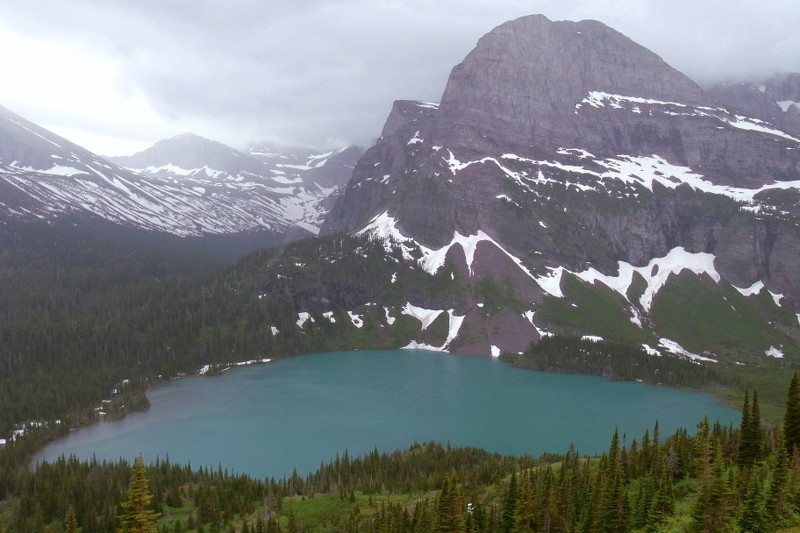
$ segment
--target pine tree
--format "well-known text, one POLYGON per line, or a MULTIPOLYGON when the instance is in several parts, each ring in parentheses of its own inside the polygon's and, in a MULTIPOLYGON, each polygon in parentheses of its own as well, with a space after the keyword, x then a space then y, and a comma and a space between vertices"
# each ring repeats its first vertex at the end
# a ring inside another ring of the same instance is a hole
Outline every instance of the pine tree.
POLYGON ((788 479, 789 459, 783 440, 779 437, 778 444, 778 448, 775 454, 775 466, 772 473, 772 478, 770 482, 769 494, 767 500, 767 514, 774 519, 782 519, 785 513, 786 501, 786 488, 788 479))
POLYGON ((515 512, 515 531, 531 531, 536 530, 536 521, 538 508, 536 496, 534 492, 532 476, 530 470, 527 475, 523 474, 519 487, 518 495, 518 499, 515 512))
POLYGON ((300 529, 297 518, 292 507, 290 506, 288 514, 287 523, 287 533, 299 533, 300 529))
POLYGON ((708 465, 708 469, 701 474, 699 481, 700 485, 697 498, 693 510, 694 526, 693 531, 705 533, 717 533, 735 531, 734 524, 734 517, 731 512, 733 505, 730 487, 725 475, 725 468, 720 446, 718 441, 712 439, 708 436, 710 443, 710 456, 704 459, 708 465))
POLYGON ((443 475, 443 479, 437 507, 435 531, 443 533, 460 533, 465 531, 465 526, 462 507, 462 497, 457 483, 447 475, 443 475))
POLYGON ((746 390, 743 404, 739 435, 739 444, 737 454, 737 463, 741 466, 752 464, 752 459, 750 456, 750 450, 751 444, 749 440, 751 433, 751 429, 752 423, 749 396, 749 391, 746 390))
POLYGON ((786 409, 784 419, 784 428, 783 428, 786 447, 788 453, 792 454, 795 447, 800 448, 800 379, 797 372, 795 372, 789 386, 786 403, 786 409))
POLYGON ((752 453, 754 461, 759 461, 764 457, 765 441, 764 432, 761 423, 760 409, 757 390, 754 389, 751 407, 751 433, 750 437, 752 449, 752 453))
POLYGON ((68 510, 66 521, 66 529, 67 533, 77 533, 77 521, 73 505, 70 504, 68 510))
POLYGON ((516 518, 516 513, 518 494, 518 482, 516 473, 512 473, 509 485, 503 503, 500 528, 502 533, 511 533, 514 529, 516 518))
POLYGON ((758 475, 755 473, 750 477, 744 497, 741 514, 739 518, 739 524, 741 531, 745 531, 751 533, 764 533, 770 529, 768 519, 766 504, 766 496, 763 485, 758 475))
POLYGON ((140 455, 135 461, 133 467, 133 476, 128 489, 128 501, 121 504, 125 512, 118 517, 121 525, 119 531, 123 533, 157 533, 155 522, 161 514, 147 508, 151 501, 152 497, 148 489, 148 482, 142 458, 140 455))

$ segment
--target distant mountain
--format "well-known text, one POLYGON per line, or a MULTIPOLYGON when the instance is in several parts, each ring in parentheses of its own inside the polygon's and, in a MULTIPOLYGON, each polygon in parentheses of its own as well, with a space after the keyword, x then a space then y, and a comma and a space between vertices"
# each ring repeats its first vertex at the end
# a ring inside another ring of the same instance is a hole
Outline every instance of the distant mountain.
MULTIPOLYGON (((440 104, 396 101, 377 143, 359 160, 351 180, 327 216, 322 233, 346 231, 373 235, 414 265, 435 274, 447 260, 456 264, 471 290, 470 304, 451 313, 460 320, 447 349, 480 354, 523 351, 530 341, 555 332, 638 342, 648 352, 719 361, 768 359, 798 352, 800 336, 800 135, 723 103, 651 52, 597 21, 553 22, 539 15, 507 22, 480 39, 474 50, 452 70, 440 104), (489 301, 502 303, 489 312, 489 301)), ((408 305, 435 310, 437 295, 416 294, 408 305)))
POLYGON ((95 217, 133 228, 182 236, 264 233, 276 237, 296 238, 316 234, 327 210, 323 202, 349 173, 359 152, 357 148, 344 149, 328 155, 329 167, 316 154, 307 156, 315 172, 301 170, 299 165, 287 171, 254 154, 240 152, 220 143, 189 134, 162 141, 150 148, 133 156, 104 159, 0 107, 0 214, 18 217, 52 218, 66 215, 95 217))
POLYGON ((766 121, 795 136, 800 136, 800 73, 777 75, 765 80, 757 81, 719 84, 712 87, 709 91, 727 105, 740 110, 748 115, 766 121))

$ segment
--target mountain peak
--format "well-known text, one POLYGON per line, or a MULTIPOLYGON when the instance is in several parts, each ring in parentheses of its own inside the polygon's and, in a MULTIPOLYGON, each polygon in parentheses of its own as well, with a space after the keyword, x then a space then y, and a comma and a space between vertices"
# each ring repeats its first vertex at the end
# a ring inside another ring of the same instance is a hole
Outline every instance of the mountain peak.
POLYGON ((436 144, 474 144, 478 138, 527 146, 531 144, 554 147, 572 145, 582 126, 575 120, 575 106, 592 91, 596 92, 697 105, 709 105, 713 101, 697 84, 665 63, 660 57, 604 24, 593 20, 553 22, 541 15, 532 15, 506 22, 486 34, 460 64, 453 68, 443 95, 432 142, 436 144))

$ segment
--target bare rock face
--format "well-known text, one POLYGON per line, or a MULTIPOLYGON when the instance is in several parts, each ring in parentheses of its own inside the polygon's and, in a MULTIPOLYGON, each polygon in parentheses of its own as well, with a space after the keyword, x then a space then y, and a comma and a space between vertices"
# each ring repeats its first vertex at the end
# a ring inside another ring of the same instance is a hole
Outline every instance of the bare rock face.
POLYGON ((612 29, 596 21, 568 22, 552 22, 543 16, 535 15, 507 22, 480 39, 476 47, 451 73, 441 103, 433 139, 434 144, 476 147, 493 141, 522 146, 534 145, 549 148, 579 145, 595 151, 604 140, 596 132, 588 139, 584 120, 576 119, 576 106, 592 91, 666 101, 678 101, 693 105, 711 105, 712 99, 693 82, 666 64, 656 55, 612 29))
POLYGON ((651 52, 597 21, 553 22, 540 15, 509 21, 486 34, 450 75, 439 106, 404 101, 396 102, 378 141, 358 162, 352 179, 325 221, 323 232, 359 230, 380 214, 388 211, 403 234, 433 249, 447 244, 455 234, 472 235, 480 230, 535 269, 560 266, 579 271, 592 267, 614 275, 620 261, 641 266, 675 248, 714 254, 720 275, 741 288, 762 280, 767 287, 794 300, 800 298, 800 265, 797 197, 800 178, 800 138, 776 125, 720 104, 717 96, 706 91, 651 52))
POLYGON ((756 117, 773 124, 785 131, 795 136, 800 136, 800 73, 778 75, 765 80, 758 81, 720 84, 711 87, 710 92, 727 105, 740 110, 745 114, 756 117))

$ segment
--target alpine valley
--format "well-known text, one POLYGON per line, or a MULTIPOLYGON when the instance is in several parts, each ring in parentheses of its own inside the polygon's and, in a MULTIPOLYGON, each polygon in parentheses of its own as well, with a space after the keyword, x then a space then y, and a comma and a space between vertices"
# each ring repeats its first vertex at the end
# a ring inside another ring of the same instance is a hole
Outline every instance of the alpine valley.
MULTIPOLYGON (((365 152, 355 147, 320 153, 255 145, 244 152, 189 134, 169 139, 131 157, 101 158, 3 109, 0 115, 0 211, 16 236, 33 220, 82 228, 103 222, 142 235, 187 239, 263 237, 248 248, 317 237, 247 255, 234 268, 228 292, 256 307, 251 324, 240 333, 252 338, 239 360, 333 349, 419 347, 471 355, 500 356, 534 368, 588 372, 621 378, 620 369, 602 361, 522 360, 531 343, 547 337, 622 344, 645 359, 682 360, 719 372, 749 375, 750 369, 794 367, 800 354, 800 202, 800 75, 781 75, 764 82, 703 88, 630 39, 597 21, 553 22, 542 16, 527 16, 496 27, 452 71, 439 103, 396 101, 375 145, 365 152)), ((181 365, 166 368, 155 354, 140 378, 194 370, 208 363, 225 364, 231 357, 191 342, 181 365)), ((213 336, 208 324, 193 325, 180 325, 200 338, 213 336)), ((228 317, 214 319, 225 323, 239 320, 235 306, 228 317)), ((626 377, 661 382, 659 374, 626 377)))
MULTIPOLYGON (((757 398, 769 423, 781 420, 791 373, 800 369, 800 74, 778 74, 767 80, 702 88, 653 53, 598 21, 554 22, 538 14, 510 21, 488 32, 451 72, 439 102, 396 101, 374 146, 323 150, 256 145, 242 151, 187 133, 131 156, 104 159, 0 107, 0 440, 0 495, 0 529, 60 532, 73 494, 83 531, 115 531, 127 467, 65 462, 31 471, 26 463, 39 445, 80 425, 147 407, 145 389, 186 373, 217 373, 233 365, 308 353, 358 349, 417 348, 499 358, 529 369, 582 373, 711 391, 735 405, 744 397, 742 431, 701 424, 698 438, 679 433, 660 443, 657 427, 628 453, 614 434, 608 460, 584 463, 571 451, 554 475, 548 462, 512 461, 444 447, 417 444, 394 459, 436 465, 421 484, 397 485, 397 493, 441 489, 441 502, 423 494, 390 501, 389 461, 374 454, 365 460, 381 474, 331 471, 352 466, 347 454, 313 476, 239 487, 250 499, 219 512, 220 502, 233 500, 228 473, 177 471, 166 462, 148 472, 159 481, 156 498, 193 525, 217 527, 236 514, 238 531, 268 515, 295 531, 294 514, 322 490, 336 495, 337 505, 355 505, 351 522, 329 530, 395 531, 431 501, 441 516, 462 505, 451 477, 460 475, 477 503, 474 531, 512 531, 522 512, 507 506, 519 471, 525 487, 581 487, 567 530, 610 531, 592 510, 612 494, 621 499, 601 509, 639 513, 641 530, 657 514, 657 495, 680 499, 676 521, 700 523, 716 494, 733 505, 718 512, 729 521, 768 485, 771 505, 800 510, 800 482, 775 431, 762 434, 757 398), (34 477, 56 475, 59 468, 74 468, 71 488, 47 491, 34 477), (82 489, 113 470, 113 488, 82 489), (623 478, 647 471, 647 481, 621 488, 623 478), (215 518, 185 509, 190 505, 214 510, 215 518), (282 497, 297 504, 281 510, 282 497)), ((165 515, 161 530, 181 531, 181 521, 165 515)), ((800 523, 794 511, 773 510, 791 525, 800 523)), ((800 429, 800 385, 794 380, 798 419, 800 429)), ((556 497, 540 496, 541 510, 556 497)))

